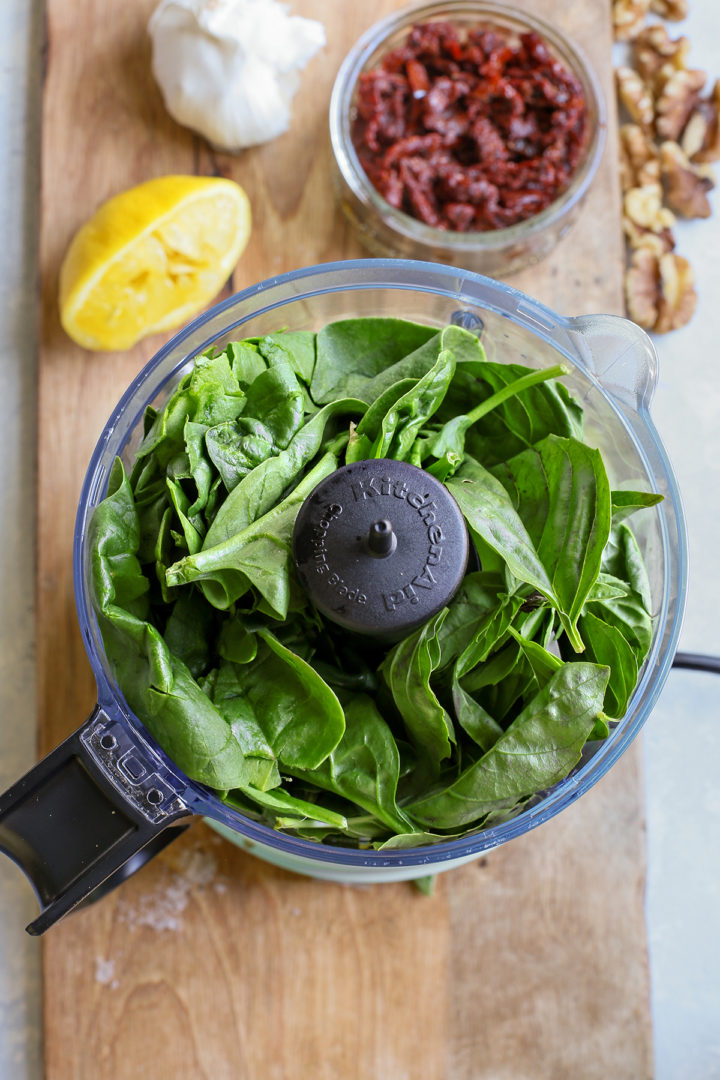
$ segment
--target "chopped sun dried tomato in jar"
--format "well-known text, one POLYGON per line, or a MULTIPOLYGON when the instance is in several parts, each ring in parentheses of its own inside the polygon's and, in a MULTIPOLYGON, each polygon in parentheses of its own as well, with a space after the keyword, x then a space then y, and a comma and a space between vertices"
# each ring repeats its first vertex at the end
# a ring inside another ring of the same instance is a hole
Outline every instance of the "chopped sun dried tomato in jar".
POLYGON ((524 33, 513 39, 498 29, 474 29, 461 36, 450 22, 415 24, 405 43, 387 54, 380 66, 359 76, 352 139, 361 164, 376 190, 394 207, 433 227, 461 232, 494 230, 517 224, 542 211, 567 188, 585 149, 587 108, 582 86, 576 76, 554 57, 537 33, 524 33))

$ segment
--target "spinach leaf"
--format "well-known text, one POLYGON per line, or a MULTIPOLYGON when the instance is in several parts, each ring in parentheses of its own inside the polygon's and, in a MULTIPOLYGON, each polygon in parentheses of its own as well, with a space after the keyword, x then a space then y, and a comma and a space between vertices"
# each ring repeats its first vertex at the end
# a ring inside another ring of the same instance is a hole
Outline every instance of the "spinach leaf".
POLYGON ((247 388, 266 368, 266 362, 258 351, 257 346, 250 341, 229 342, 226 352, 233 374, 242 388, 247 388))
POLYGON ((405 809, 412 820, 423 826, 448 829, 471 823, 486 813, 505 804, 546 788, 564 778, 578 761, 584 744, 601 709, 609 672, 607 668, 579 662, 566 665, 557 671, 518 716, 491 749, 446 788, 417 801, 405 809))
POLYGON ((415 632, 396 645, 388 654, 380 669, 392 694, 394 702, 403 719, 409 739, 434 762, 450 756, 455 736, 450 716, 440 703, 430 685, 431 675, 440 663, 441 653, 437 634, 447 614, 447 609, 443 609, 440 613, 415 632))
POLYGON ((416 324, 399 319, 370 317, 344 320, 328 324, 317 335, 317 358, 310 388, 313 399, 322 405, 340 396, 357 396, 368 402, 379 396, 377 392, 366 398, 361 391, 377 374, 384 373, 432 339, 439 338, 438 328, 416 324))
POLYGON ((167 649, 185 664, 193 677, 197 678, 209 669, 212 653, 213 640, 215 636, 216 615, 197 591, 193 590, 182 593, 174 604, 164 629, 163 636, 167 649))
POLYGON ((311 382, 315 365, 316 353, 316 334, 309 331, 286 331, 279 333, 265 336, 259 339, 257 344, 258 350, 270 363, 283 354, 288 358, 293 370, 299 379, 309 386, 311 382))
POLYGON ((363 412, 366 406, 361 402, 347 398, 331 403, 322 409, 298 431, 285 451, 259 465, 240 482, 220 508, 207 534, 205 547, 216 546, 243 530, 259 517, 270 510, 292 482, 297 480, 300 473, 313 459, 320 449, 327 424, 337 414, 363 412))
POLYGON ((260 424, 255 425, 258 430, 249 431, 252 421, 240 430, 236 422, 230 422, 218 425, 208 430, 205 439, 208 456, 217 470, 227 491, 232 492, 244 477, 277 452, 272 441, 265 434, 260 424))
POLYGON ((211 464, 208 458, 205 445, 206 425, 187 420, 184 429, 184 439, 190 473, 195 484, 197 496, 194 502, 188 506, 188 516, 192 517, 204 510, 207 504, 214 476, 211 464))
POLYGON ((93 554, 91 565, 91 587, 107 654, 127 702, 182 771, 192 778, 222 790, 246 781, 247 773, 244 756, 229 727, 200 689, 183 662, 171 653, 157 630, 140 616, 146 613, 137 600, 144 600, 147 584, 135 554, 139 543, 139 528, 130 485, 121 463, 117 461, 111 471, 107 496, 91 519, 88 538, 93 554))
POLYGON ((260 430, 253 433, 260 434, 276 448, 285 449, 304 421, 304 398, 301 388, 290 364, 284 358, 284 350, 280 350, 282 355, 272 363, 268 369, 257 376, 248 389, 246 401, 242 416, 235 422, 241 431, 248 418, 253 418, 260 430))
MULTIPOLYGON (((292 535, 295 519, 303 502, 319 482, 335 470, 338 461, 332 453, 326 453, 289 495, 270 510, 223 541, 184 558, 168 568, 166 575, 167 585, 176 585, 199 582, 208 601, 219 609, 225 609, 246 593, 252 585, 280 618, 284 620, 288 611, 290 596, 289 560, 292 535)), ((212 538, 213 526, 208 535, 208 541, 212 538)), ((245 520, 241 513, 238 520, 245 520)))
POLYGON ((225 421, 234 420, 243 410, 245 403, 245 395, 232 371, 226 353, 213 356, 203 356, 196 359, 192 372, 183 378, 166 405, 157 416, 136 453, 139 460, 153 452, 161 464, 167 464, 183 445, 186 420, 203 424, 209 427, 225 421))
POLYGON ((380 428, 368 456, 372 458, 390 458, 403 461, 408 459, 418 431, 440 405, 455 371, 455 361, 452 353, 444 349, 433 366, 416 384, 394 403, 381 421, 380 428))
POLYGON ((253 716, 277 760, 287 769, 316 769, 336 747, 342 738, 345 728, 343 709, 335 694, 309 664, 282 644, 268 630, 258 629, 258 635, 262 640, 255 661, 245 665, 236 665, 234 670, 238 691, 246 701, 247 716, 253 716))
POLYGON ((581 443, 582 411, 554 377, 565 371, 489 363, 478 337, 454 325, 440 330, 399 320, 370 318, 336 322, 318 333, 284 331, 231 344, 198 358, 160 411, 146 410, 143 441, 129 479, 118 461, 90 528, 92 592, 107 655, 130 706, 187 775, 220 791, 228 803, 255 819, 313 840, 403 849, 466 836, 512 817, 575 766, 585 743, 608 735, 608 713, 623 716, 652 639, 650 588, 638 544, 623 518, 660 500, 653 493, 610 491, 598 454, 581 443), (381 456, 412 462, 444 481, 463 512, 483 570, 468 572, 449 606, 392 648, 370 640, 363 649, 310 606, 291 568, 290 543, 298 506, 344 455, 346 463, 381 456))
POLYGON ((383 420, 390 409, 409 391, 417 385, 418 379, 403 379, 387 388, 367 409, 359 423, 351 432, 345 457, 345 464, 351 464, 360 460, 365 460, 372 457, 372 446, 379 436, 383 420))
POLYGON ((519 516, 502 484, 476 461, 466 461, 455 477, 447 481, 447 487, 457 502, 471 528, 504 560, 514 577, 531 585, 559 606, 559 601, 555 595, 548 575, 519 516))
MULTIPOLYGON (((330 825, 337 829, 344 830, 347 824, 345 817, 321 806, 295 797, 281 788, 270 790, 261 790, 249 785, 242 788, 242 793, 264 809, 274 813, 286 815, 291 812, 294 816, 289 822, 280 817, 276 822, 277 827, 288 827, 297 828, 300 823, 307 819, 330 825)), ((235 803, 234 796, 230 794, 223 800, 232 807, 235 803)))
POLYGON ((345 732, 337 746, 320 766, 311 772, 294 769, 292 774, 329 791, 334 792, 363 808, 376 817, 394 832, 403 833, 412 831, 412 827, 396 805, 396 795, 400 761, 398 749, 390 729, 381 716, 372 698, 365 695, 355 695, 344 704, 345 732))

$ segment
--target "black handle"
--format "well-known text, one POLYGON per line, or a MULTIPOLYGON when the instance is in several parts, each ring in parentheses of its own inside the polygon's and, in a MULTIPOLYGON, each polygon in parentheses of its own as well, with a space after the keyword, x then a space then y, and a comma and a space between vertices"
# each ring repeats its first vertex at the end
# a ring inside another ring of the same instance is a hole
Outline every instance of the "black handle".
POLYGON ((130 875, 188 826, 190 811, 171 782, 173 776, 123 722, 109 718, 98 705, 89 720, 0 797, 0 850, 14 860, 30 879, 41 905, 41 914, 25 928, 32 936, 41 934, 81 902, 97 899, 130 875))

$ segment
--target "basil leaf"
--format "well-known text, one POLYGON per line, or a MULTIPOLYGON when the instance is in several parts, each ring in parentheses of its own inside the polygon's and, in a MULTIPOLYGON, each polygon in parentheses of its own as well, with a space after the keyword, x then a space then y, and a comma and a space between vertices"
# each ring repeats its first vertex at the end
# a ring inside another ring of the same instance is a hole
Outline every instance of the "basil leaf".
MULTIPOLYGON (((475 423, 467 433, 466 452, 490 468, 533 446, 549 435, 582 439, 582 411, 562 384, 554 381, 540 383, 510 398, 475 423)), ((535 370, 521 365, 487 362, 473 369, 472 376, 460 372, 438 415, 438 419, 447 420, 468 412, 468 403, 477 404, 535 370)))
POLYGON ((642 556, 633 532, 625 522, 612 527, 607 545, 603 553, 602 570, 608 574, 627 582, 633 591, 639 595, 646 612, 652 613, 652 600, 649 582, 642 556))
POLYGON ((606 692, 604 709, 612 718, 619 719, 624 716, 627 706, 638 680, 638 663, 633 649, 619 629, 605 622, 589 611, 585 611, 578 622, 586 646, 585 653, 588 660, 607 666, 611 672, 606 692))
POLYGON ((612 512, 612 519, 614 526, 632 514, 641 509, 648 508, 658 504, 663 501, 664 497, 658 493, 627 491, 615 491, 611 492, 612 512))
POLYGON ((611 501, 608 481, 600 453, 575 439, 558 438, 552 434, 529 450, 506 462, 496 470, 524 523, 551 581, 562 624, 575 650, 582 651, 582 640, 576 630, 579 614, 600 572, 604 550, 610 534, 611 520, 611 501))

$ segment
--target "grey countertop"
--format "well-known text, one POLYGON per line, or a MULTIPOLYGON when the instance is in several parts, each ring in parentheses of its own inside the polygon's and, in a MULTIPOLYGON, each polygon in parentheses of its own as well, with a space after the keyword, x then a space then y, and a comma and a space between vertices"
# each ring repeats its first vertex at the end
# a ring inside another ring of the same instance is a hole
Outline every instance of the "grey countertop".
MULTIPOLYGON (((720 1077, 720 809, 720 719, 715 676, 675 670, 644 732, 649 864, 647 896, 657 1080, 712 1080, 720 1077)), ((0 399, 2 403, 0 488, 5 526, 0 552, 0 791, 35 761, 33 570, 37 313, 36 264, 42 14, 40 0, 2 0, 0 7, 0 199, 3 242, 0 246, 0 399)), ((698 313, 686 329, 656 340, 660 361, 660 377, 652 412, 676 471, 686 510, 690 544, 690 586, 681 649, 720 654, 720 581, 716 556, 720 525, 720 372, 717 367, 720 335, 720 197, 715 194, 716 215, 708 221, 681 224, 677 229, 678 247, 696 269, 700 299, 698 313)), ((8 860, 0 862, 0 1080, 37 1080, 42 1076, 39 944, 21 931, 35 912, 35 900, 24 878, 8 860)), ((689 20, 676 28, 691 37, 691 65, 720 75, 720 48, 716 0, 695 0, 689 20)))

